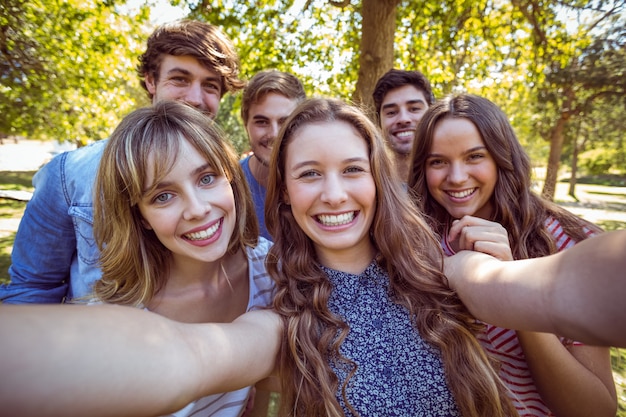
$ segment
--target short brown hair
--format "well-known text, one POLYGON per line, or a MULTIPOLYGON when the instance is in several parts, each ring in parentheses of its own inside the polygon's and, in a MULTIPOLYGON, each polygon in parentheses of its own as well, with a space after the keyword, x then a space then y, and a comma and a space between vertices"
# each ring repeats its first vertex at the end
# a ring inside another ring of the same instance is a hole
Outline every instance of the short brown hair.
POLYGON ((422 73, 418 71, 409 71, 405 70, 391 69, 380 78, 377 82, 373 92, 373 99, 378 120, 380 120, 380 112, 383 100, 390 91, 402 87, 406 85, 410 85, 423 92, 429 106, 433 105, 435 100, 430 83, 426 76, 422 73))
POLYGON ((260 101, 266 95, 270 93, 277 93, 289 99, 296 99, 299 103, 306 98, 306 94, 303 85, 299 79, 292 74, 272 69, 259 72, 252 77, 245 88, 242 99, 241 114, 244 124, 247 122, 251 105, 260 101))

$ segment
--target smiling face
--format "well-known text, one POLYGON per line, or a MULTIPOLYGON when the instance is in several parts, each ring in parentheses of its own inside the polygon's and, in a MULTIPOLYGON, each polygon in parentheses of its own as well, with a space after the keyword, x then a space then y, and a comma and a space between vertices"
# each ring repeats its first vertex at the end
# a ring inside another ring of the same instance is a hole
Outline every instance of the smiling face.
POLYGON ((470 215, 490 220, 493 213, 493 206, 491 200, 497 180, 497 165, 488 150, 475 125, 467 119, 461 118, 445 118, 438 123, 434 132, 432 145, 426 163, 426 180, 429 192, 434 199, 445 208, 452 217, 457 219, 466 215, 470 215))
POLYGON ((387 140, 393 151, 399 154, 407 155, 411 152, 416 128, 419 122, 428 108, 428 102, 423 92, 412 85, 406 85, 390 91, 385 96, 381 104, 380 118, 381 127, 385 134, 387 140))
POLYGON ((299 226, 313 242, 320 260, 325 265, 332 268, 341 259, 366 259, 369 263, 372 250, 369 232, 375 214, 376 188, 371 171, 368 148, 365 141, 350 124, 340 121, 312 123, 297 130, 287 147, 284 172, 286 189, 285 201, 290 204, 292 213, 299 226))
POLYGON ((268 166, 271 153, 272 146, 280 128, 284 122, 296 107, 298 103, 298 99, 290 99, 283 95, 276 93, 268 93, 258 102, 251 104, 248 115, 248 119, 245 126, 249 138, 251 149, 255 156, 263 165, 268 166))
POLYGON ((171 170, 155 185, 152 170, 148 170, 144 188, 145 192, 138 204, 145 228, 153 230, 160 242, 173 253, 173 259, 193 260, 201 262, 211 262, 222 258, 226 252, 235 227, 236 212, 233 190, 228 179, 224 174, 208 164, 206 159, 186 140, 181 140, 180 151, 171 170))
POLYGON ((221 76, 217 73, 206 68, 195 58, 191 56, 182 56, 164 55, 160 67, 158 80, 146 73, 145 79, 146 87, 153 97, 153 104, 163 100, 171 100, 180 101, 198 109, 214 118, 217 114, 222 93, 221 88, 221 76))

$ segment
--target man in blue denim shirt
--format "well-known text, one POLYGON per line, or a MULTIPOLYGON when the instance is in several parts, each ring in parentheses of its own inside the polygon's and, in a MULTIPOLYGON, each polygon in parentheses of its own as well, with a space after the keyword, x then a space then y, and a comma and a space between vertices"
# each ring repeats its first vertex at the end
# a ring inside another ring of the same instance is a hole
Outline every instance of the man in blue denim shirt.
MULTIPOLYGON (((106 141, 99 141, 88 146, 56 156, 33 177, 35 191, 31 200, 28 204, 16 235, 12 253, 12 264, 9 269, 11 283, 0 287, 0 300, 4 303, 59 303, 89 294, 93 282, 102 276, 98 266, 99 254, 92 232, 93 216, 92 202, 93 185, 101 155, 106 141)), ((137 70, 142 83, 153 103, 163 100, 178 100, 200 109, 214 117, 218 110, 220 100, 224 93, 240 90, 245 84, 239 77, 239 60, 233 45, 218 27, 198 21, 183 20, 161 26, 149 37, 145 53, 140 56, 137 70)))

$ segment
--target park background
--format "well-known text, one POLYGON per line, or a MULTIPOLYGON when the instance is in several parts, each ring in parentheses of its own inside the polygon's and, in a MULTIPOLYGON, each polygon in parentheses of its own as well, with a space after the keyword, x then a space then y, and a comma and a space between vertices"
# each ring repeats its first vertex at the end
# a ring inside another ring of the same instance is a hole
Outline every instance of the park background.
MULTIPOLYGON (((243 2, 232 0, 103 0, 35 0, 3 0, 0 9, 0 178, 0 213, 0 281, 6 281, 13 238, 26 202, 19 199, 32 191, 31 176, 49 157, 64 150, 106 138, 121 119, 133 109, 150 104, 135 72, 138 55, 156 25, 185 16, 219 25, 233 41, 241 57, 241 76, 247 79, 260 70, 273 68, 294 73, 303 81, 308 95, 336 96, 371 109, 371 94, 376 80, 391 67, 420 70, 430 79, 436 98, 457 92, 469 92, 487 97, 504 109, 534 164, 536 191, 609 231, 626 227, 626 0, 262 0, 243 2)), ((247 139, 239 115, 241 94, 224 96, 217 119, 239 152, 247 152, 247 139)), ((626 350, 612 349, 613 367, 620 400, 618 416, 626 417, 626 350)))

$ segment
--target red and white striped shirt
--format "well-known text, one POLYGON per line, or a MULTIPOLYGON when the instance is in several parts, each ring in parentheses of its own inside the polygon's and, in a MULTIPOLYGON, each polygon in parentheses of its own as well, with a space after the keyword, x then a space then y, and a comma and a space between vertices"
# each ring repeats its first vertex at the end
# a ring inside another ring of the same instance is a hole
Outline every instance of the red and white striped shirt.
MULTIPOLYGON (((512 401, 521 417, 549 417, 553 415, 541 398, 533 379, 515 330, 501 328, 487 324, 485 332, 478 335, 479 341, 487 351, 502 364, 499 373, 501 378, 509 388, 512 401)), ((576 242, 565 233, 557 219, 550 217, 546 221, 545 226, 553 237, 557 248, 559 252, 573 246, 576 242)), ((455 253, 447 240, 447 236, 444 236, 441 243, 447 257, 455 253)), ((592 230, 587 230, 588 235, 593 235, 592 230)), ((562 343, 565 343, 565 338, 560 338, 562 343)), ((574 346, 582 343, 573 342, 574 346)))

